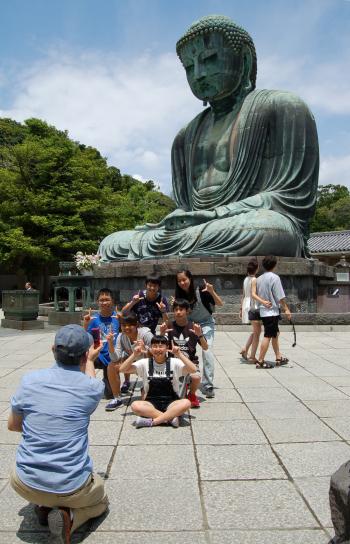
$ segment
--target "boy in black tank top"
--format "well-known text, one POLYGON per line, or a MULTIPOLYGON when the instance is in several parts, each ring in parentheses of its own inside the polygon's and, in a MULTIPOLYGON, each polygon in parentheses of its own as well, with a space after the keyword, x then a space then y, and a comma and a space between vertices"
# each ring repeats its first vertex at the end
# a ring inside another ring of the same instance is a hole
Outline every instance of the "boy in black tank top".
POLYGON ((200 325, 193 323, 188 317, 190 310, 190 305, 188 301, 184 299, 178 299, 173 302, 174 322, 164 323, 160 326, 160 334, 166 334, 169 340, 170 345, 177 345, 185 356, 189 358, 197 367, 197 371, 191 374, 190 390, 187 396, 191 403, 191 408, 199 408, 200 404, 196 392, 200 385, 201 379, 198 357, 196 353, 197 343, 201 346, 204 351, 208 349, 207 342, 202 332, 200 325))

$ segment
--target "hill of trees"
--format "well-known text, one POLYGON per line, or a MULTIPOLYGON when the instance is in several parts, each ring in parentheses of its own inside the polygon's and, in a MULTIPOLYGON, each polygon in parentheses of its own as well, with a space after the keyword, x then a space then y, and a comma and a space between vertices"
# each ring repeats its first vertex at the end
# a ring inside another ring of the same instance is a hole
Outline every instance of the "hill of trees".
POLYGON ((147 222, 158 222, 175 208, 173 200, 160 192, 152 180, 142 183, 127 175, 122 175, 116 167, 109 166, 97 149, 73 141, 65 131, 60 131, 40 119, 28 119, 22 124, 9 119, 0 119, 0 264, 2 269, 11 272, 21 271, 28 277, 40 270, 46 275, 58 272, 58 261, 72 260, 77 250, 95 254, 100 240, 108 234, 118 230, 133 229, 135 225, 147 222))
POLYGON ((329 184, 330 185, 320 186, 318 189, 317 205, 316 212, 311 222, 310 227, 311 232, 321 232, 336 230, 350 230, 350 194, 349 190, 346 186, 329 184))

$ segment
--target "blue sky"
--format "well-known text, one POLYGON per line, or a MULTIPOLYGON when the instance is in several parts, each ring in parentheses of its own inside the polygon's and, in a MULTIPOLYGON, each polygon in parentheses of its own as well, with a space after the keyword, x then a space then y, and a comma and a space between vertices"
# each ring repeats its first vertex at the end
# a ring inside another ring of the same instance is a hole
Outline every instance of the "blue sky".
POLYGON ((5 0, 1 5, 0 46, 0 116, 22 120, 35 116, 68 131, 72 138, 97 147, 111 164, 118 166, 122 172, 158 182, 166 193, 171 190, 170 155, 171 143, 178 130, 201 111, 202 105, 190 92, 181 66, 175 54, 175 43, 193 21, 204 15, 216 13, 230 16, 253 36, 258 56, 258 88, 284 89, 296 92, 308 103, 315 116, 319 133, 321 160, 320 183, 340 183, 350 186, 350 0, 264 0, 215 0, 5 0))

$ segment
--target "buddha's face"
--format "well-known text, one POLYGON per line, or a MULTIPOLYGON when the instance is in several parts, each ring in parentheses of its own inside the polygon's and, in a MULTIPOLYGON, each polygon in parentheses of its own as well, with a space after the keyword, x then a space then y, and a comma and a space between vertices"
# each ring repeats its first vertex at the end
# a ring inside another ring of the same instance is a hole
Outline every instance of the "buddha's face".
POLYGON ((181 51, 181 58, 186 71, 187 79, 193 93, 198 99, 206 101, 215 101, 230 95, 240 87, 242 79, 243 69, 243 56, 234 52, 227 41, 223 34, 219 32, 213 32, 206 35, 196 37, 183 47, 181 51))

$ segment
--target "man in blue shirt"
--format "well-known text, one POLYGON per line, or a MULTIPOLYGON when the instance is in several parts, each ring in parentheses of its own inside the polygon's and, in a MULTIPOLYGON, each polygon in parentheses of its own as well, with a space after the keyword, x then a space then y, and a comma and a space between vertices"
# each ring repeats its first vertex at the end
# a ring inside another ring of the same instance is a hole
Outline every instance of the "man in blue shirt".
POLYGON ((104 384, 95 377, 94 360, 98 357, 101 347, 93 348, 91 336, 79 325, 68 325, 57 330, 53 351, 56 363, 52 368, 34 371, 24 376, 19 387, 11 400, 11 410, 8 422, 8 430, 22 432, 22 440, 17 450, 15 471, 11 475, 10 483, 16 492, 25 499, 37 505, 35 509, 40 522, 48 526, 57 543, 70 544, 70 534, 89 519, 100 515, 107 509, 108 503, 102 478, 93 472, 92 462, 88 453, 88 428, 91 415, 96 408, 103 394, 104 384))
POLYGON ((119 323, 117 314, 115 310, 115 303, 112 291, 107 288, 102 288, 97 295, 97 300, 99 311, 97 315, 91 315, 91 308, 83 318, 83 325, 86 330, 95 337, 99 337, 102 344, 102 348, 95 364, 95 368, 102 368, 104 377, 103 380, 105 384, 105 398, 112 398, 112 403, 117 408, 123 404, 120 394, 120 384, 115 384, 114 377, 111 373, 109 367, 110 359, 107 339, 107 335, 112 332, 114 346, 116 345, 119 329, 119 323))

